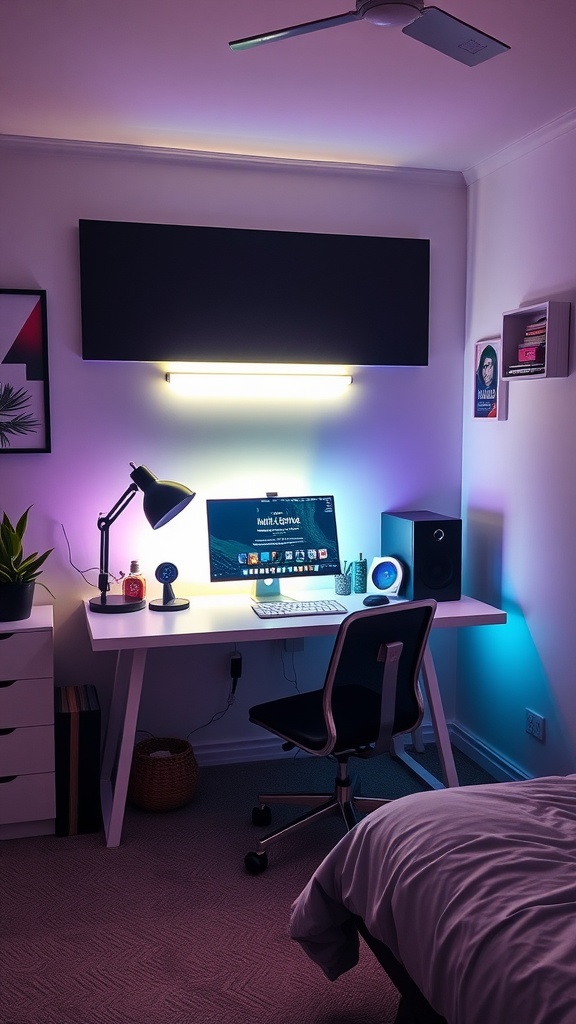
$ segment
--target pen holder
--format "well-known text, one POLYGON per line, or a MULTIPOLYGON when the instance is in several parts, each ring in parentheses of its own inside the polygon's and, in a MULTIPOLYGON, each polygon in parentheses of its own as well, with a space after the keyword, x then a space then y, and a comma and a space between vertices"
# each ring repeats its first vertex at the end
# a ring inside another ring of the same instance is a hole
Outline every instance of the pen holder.
POLYGON ((367 560, 360 555, 359 559, 353 562, 351 571, 353 592, 356 593, 366 593, 367 589, 367 560))
POLYGON ((350 573, 344 573, 335 575, 335 593, 340 596, 347 596, 351 594, 352 586, 352 582, 350 573))

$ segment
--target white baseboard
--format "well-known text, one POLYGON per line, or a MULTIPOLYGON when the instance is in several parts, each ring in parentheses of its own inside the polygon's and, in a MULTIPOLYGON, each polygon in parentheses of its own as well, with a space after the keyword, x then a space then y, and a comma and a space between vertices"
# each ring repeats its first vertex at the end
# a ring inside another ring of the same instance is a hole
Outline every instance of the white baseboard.
MULTIPOLYGON (((238 763, 291 758, 295 757, 295 750, 285 752, 277 738, 264 734, 262 739, 254 738, 225 743, 214 743, 194 744, 194 754, 200 766, 212 766, 238 763)), ((499 781, 519 781, 529 777, 522 770, 493 750, 477 737, 467 732, 455 723, 448 723, 450 738, 454 746, 499 781)), ((422 738, 425 743, 433 743, 435 738, 431 723, 425 723, 422 727, 422 738)), ((304 757, 309 756, 301 752, 297 756, 304 757)))
MULTIPOLYGON (((199 766, 211 766, 288 758, 295 756, 295 750, 288 752, 282 750, 281 741, 277 738, 263 734, 262 739, 239 740, 225 743, 215 743, 193 744, 194 753, 199 766)), ((308 756, 301 752, 298 757, 308 756)))
MULTIPOLYGON (((452 745, 469 757, 474 762, 492 775, 498 781, 519 781, 530 778, 522 769, 495 751, 477 737, 463 729, 458 725, 454 723, 448 726, 452 745)), ((433 742, 434 738, 431 730, 429 741, 433 742)))

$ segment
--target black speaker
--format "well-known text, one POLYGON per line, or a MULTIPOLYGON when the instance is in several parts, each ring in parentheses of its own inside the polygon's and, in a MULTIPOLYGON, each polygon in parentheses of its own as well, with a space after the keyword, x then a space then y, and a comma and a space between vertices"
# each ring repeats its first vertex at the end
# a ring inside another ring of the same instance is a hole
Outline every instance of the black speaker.
POLYGON ((431 598, 439 602, 457 600, 461 598, 462 520, 423 510, 419 511, 399 511, 381 514, 381 554, 394 556, 401 562, 405 570, 400 593, 411 600, 431 598))

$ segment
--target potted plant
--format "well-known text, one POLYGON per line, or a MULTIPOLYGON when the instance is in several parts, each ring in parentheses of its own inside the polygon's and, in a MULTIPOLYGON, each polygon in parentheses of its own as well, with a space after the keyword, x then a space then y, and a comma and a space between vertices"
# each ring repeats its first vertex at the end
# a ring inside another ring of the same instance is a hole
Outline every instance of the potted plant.
MULTIPOLYGON (((0 525, 0 621, 13 621, 28 618, 31 614, 36 580, 42 571, 41 567, 51 553, 53 547, 41 554, 37 552, 24 556, 23 541, 28 522, 29 506, 14 526, 5 512, 0 525)), ((53 596, 45 584, 39 583, 53 596)))

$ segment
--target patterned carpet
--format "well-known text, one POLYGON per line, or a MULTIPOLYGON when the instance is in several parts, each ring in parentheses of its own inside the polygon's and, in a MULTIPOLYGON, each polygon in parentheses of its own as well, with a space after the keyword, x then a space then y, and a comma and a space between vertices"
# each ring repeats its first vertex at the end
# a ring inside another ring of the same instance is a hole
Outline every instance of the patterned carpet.
MULTIPOLYGON (((256 878, 246 875, 242 861, 258 834, 249 817, 259 789, 330 787, 332 768, 328 763, 300 757, 288 760, 201 769, 194 801, 180 810, 155 814, 127 808, 122 845, 115 850, 104 847, 103 833, 59 838, 51 836, 0 842, 0 1024, 304 1024, 393 1024, 398 996, 369 951, 363 948, 359 967, 331 984, 286 935, 290 906, 317 865, 344 830, 335 818, 287 840, 270 854, 270 868, 256 878)), ((384 758, 363 767, 363 792, 399 796, 420 787, 405 769, 384 758)), ((463 785, 492 780, 456 751, 457 768, 463 785)), ((295 813, 290 808, 274 809, 274 824, 295 813)), ((427 751, 422 759, 434 771, 435 755, 427 751)))

